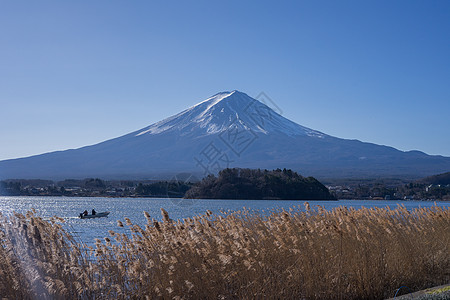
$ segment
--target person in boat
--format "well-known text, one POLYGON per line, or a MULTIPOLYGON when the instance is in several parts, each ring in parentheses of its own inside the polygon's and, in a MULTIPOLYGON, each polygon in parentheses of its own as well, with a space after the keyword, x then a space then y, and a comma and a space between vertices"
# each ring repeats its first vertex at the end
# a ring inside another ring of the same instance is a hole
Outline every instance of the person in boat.
POLYGON ((88 215, 88 211, 86 209, 83 213, 83 216, 87 216, 88 215))
POLYGON ((93 208, 92 210, 92 215, 95 215, 96 213, 96 212, 93 208))

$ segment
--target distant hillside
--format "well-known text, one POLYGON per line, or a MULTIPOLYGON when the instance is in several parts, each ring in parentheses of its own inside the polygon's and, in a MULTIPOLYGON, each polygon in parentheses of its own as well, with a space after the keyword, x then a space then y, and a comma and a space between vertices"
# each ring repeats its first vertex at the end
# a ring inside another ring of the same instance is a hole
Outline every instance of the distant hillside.
POLYGON ((419 181, 421 183, 439 185, 449 185, 450 183, 450 172, 445 173, 431 176, 424 178, 419 181))
POLYGON ((233 168, 233 169, 228 168, 219 172, 218 178, 212 175, 207 177, 186 192, 185 198, 220 199, 244 199, 248 200, 252 199, 256 200, 260 199, 301 200, 334 200, 334 198, 329 192, 327 188, 313 177, 303 177, 292 170, 280 169, 271 171, 233 168))

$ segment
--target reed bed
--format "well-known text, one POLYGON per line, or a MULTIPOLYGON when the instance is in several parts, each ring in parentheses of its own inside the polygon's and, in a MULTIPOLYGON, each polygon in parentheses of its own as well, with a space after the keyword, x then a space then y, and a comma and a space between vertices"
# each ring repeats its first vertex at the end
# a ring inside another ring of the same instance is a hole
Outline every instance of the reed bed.
POLYGON ((328 211, 319 206, 312 210, 306 202, 304 210, 294 209, 263 214, 245 211, 214 215, 209 211, 202 215, 174 222, 162 208, 163 222, 156 221, 145 212, 148 221, 144 228, 134 224, 130 220, 118 221, 118 226, 128 226, 132 234, 109 232, 109 236, 96 241, 96 246, 84 251, 86 246, 74 240, 62 227, 58 218, 45 221, 31 212, 26 215, 0 216, 0 296, 9 299, 261 299, 382 299, 393 296, 399 286, 407 286, 411 290, 417 290, 450 282, 450 210, 442 207, 422 208, 409 211, 403 206, 395 208, 367 208, 357 209, 341 207, 328 211))

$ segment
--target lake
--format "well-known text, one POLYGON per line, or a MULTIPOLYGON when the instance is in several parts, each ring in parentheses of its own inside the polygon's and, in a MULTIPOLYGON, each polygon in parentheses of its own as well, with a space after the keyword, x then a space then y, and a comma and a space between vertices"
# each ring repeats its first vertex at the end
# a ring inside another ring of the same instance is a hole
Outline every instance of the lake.
MULTIPOLYGON (((0 196, 0 212, 5 215, 14 212, 25 213, 34 208, 39 216, 46 218, 54 216, 63 217, 66 221, 64 227, 78 239, 90 245, 94 244, 94 239, 108 236, 108 230, 113 230, 117 232, 127 231, 127 229, 118 227, 117 220, 123 221, 126 216, 134 223, 144 227, 147 221, 142 212, 147 211, 154 219, 162 220, 160 208, 167 210, 171 219, 175 220, 203 214, 209 209, 213 212, 242 210, 244 207, 253 210, 264 211, 283 208, 288 209, 294 206, 302 206, 305 201, 285 200, 202 200, 159 198, 110 198, 78 197, 44 197, 0 196), (90 213, 93 208, 98 212, 111 211, 110 215, 106 218, 88 219, 79 219, 78 215, 86 209, 90 213)), ((399 204, 404 204, 407 209, 434 206, 435 202, 427 201, 344 200, 337 201, 308 201, 311 206, 320 205, 326 209, 330 209, 340 206, 359 208, 364 207, 389 207, 394 208, 399 204)), ((450 202, 439 202, 435 204, 442 207, 450 207, 450 202)))

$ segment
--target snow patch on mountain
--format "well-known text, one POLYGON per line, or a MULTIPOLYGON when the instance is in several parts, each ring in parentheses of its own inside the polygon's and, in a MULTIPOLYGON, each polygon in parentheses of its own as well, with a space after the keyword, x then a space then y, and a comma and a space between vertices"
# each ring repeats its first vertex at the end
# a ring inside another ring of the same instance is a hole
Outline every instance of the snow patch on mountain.
POLYGON ((230 129, 232 126, 262 134, 279 133, 285 134, 291 136, 305 135, 318 138, 324 138, 326 135, 320 132, 304 127, 285 118, 280 115, 263 103, 250 97, 246 94, 235 90, 231 92, 225 92, 219 93, 185 110, 178 114, 151 125, 137 132, 136 136, 140 136, 148 134, 158 134, 170 132, 177 132, 181 134, 204 135, 217 134, 230 129))

